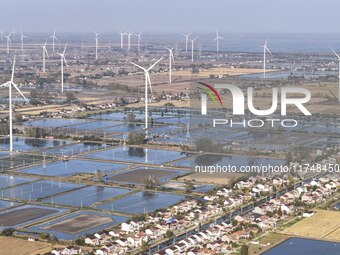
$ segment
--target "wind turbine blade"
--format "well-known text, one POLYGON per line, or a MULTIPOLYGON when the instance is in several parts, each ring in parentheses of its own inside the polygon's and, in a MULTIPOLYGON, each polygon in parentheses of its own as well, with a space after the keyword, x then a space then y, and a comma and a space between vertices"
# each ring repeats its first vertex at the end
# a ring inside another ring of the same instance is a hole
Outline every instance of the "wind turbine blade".
POLYGON ((8 87, 10 84, 10 82, 7 82, 1 85, 0 86, 1 87, 8 87))
POLYGON ((269 48, 265 46, 265 49, 272 55, 271 51, 268 49, 269 48))
POLYGON ((67 67, 67 62, 65 56, 63 54, 63 60, 65 63, 67 67))
POLYGON ((128 62, 130 63, 141 69, 145 71, 147 71, 145 68, 139 65, 132 62, 128 62))
POLYGON ((11 81, 13 84, 14 74, 16 60, 16 56, 14 56, 13 64, 11 77, 11 81))
POLYGON ((153 67, 163 59, 163 57, 162 57, 158 60, 152 65, 147 69, 147 71, 151 70, 153 67))
POLYGON ((18 87, 15 83, 11 82, 11 83, 13 86, 21 95, 25 100, 25 101, 29 103, 29 101, 20 90, 18 87))
POLYGON ((63 55, 65 54, 67 46, 67 42, 64 48, 63 55))
POLYGON ((340 57, 337 53, 336 51, 331 48, 330 48, 335 55, 340 59, 340 57))
POLYGON ((150 90, 150 91, 153 98, 153 92, 151 82, 150 76, 148 71, 147 73, 147 79, 149 84, 150 90))

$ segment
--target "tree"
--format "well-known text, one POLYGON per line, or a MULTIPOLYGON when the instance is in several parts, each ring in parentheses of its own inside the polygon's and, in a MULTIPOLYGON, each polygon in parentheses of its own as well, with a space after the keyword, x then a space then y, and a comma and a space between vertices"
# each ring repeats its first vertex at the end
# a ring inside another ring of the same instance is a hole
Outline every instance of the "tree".
POLYGON ((156 180, 153 176, 149 175, 143 180, 146 190, 147 189, 153 189, 157 184, 156 180))
POLYGON ((169 239, 173 237, 174 237, 174 233, 172 231, 168 230, 167 230, 165 234, 165 237, 169 239))
POLYGON ((4 229, 1 233, 1 235, 6 236, 13 236, 13 235, 15 231, 15 229, 13 228, 6 228, 8 229, 4 229))
POLYGON ((136 121, 136 115, 132 113, 128 113, 127 116, 126 120, 129 122, 133 122, 136 121))
POLYGON ((186 192, 187 193, 191 193, 194 188, 194 184, 189 180, 185 182, 186 192))
POLYGON ((0 135, 8 135, 9 133, 9 127, 8 123, 0 123, 0 135))
POLYGON ((137 145, 142 144, 144 143, 145 135, 144 133, 137 133, 131 132, 128 134, 128 138, 127 143, 129 144, 133 144, 137 145))
POLYGON ((168 102, 163 105, 166 107, 174 107, 174 104, 170 102, 168 102))
POLYGON ((75 241, 76 245, 82 246, 85 245, 85 242, 83 238, 79 238, 81 239, 78 239, 75 241))
POLYGON ((243 244, 240 250, 240 255, 248 255, 249 254, 248 247, 248 246, 244 244, 244 246, 243 244))
POLYGON ((73 93, 71 92, 66 92, 66 101, 67 103, 71 103, 73 101, 77 100, 77 99, 73 93))
POLYGON ((95 174, 97 179, 100 179, 98 180, 102 181, 103 175, 101 170, 96 170, 95 174))

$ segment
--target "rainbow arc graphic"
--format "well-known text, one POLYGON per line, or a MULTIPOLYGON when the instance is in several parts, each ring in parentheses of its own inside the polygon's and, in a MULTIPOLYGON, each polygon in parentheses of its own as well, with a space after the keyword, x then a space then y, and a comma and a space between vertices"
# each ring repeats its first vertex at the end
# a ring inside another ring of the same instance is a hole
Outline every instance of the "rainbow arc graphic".
POLYGON ((201 91, 201 114, 203 115, 207 115, 207 96, 209 96, 213 102, 215 106, 216 109, 218 104, 219 103, 222 108, 223 105, 222 100, 219 93, 218 92, 214 87, 208 84, 201 82, 197 82, 201 85, 205 87, 201 87, 197 88, 201 91))

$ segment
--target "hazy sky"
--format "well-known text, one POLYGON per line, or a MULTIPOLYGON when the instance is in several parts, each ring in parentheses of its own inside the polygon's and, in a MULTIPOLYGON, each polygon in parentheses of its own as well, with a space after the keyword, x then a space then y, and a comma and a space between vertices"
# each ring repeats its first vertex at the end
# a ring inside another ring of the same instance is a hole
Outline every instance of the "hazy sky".
POLYGON ((211 32, 217 29, 223 32, 277 32, 336 33, 340 31, 340 21, 339 17, 340 5, 340 0, 166 0, 53 0, 1 0, 0 29, 7 31, 14 28, 18 31, 21 29, 28 32, 45 32, 56 29, 60 32, 88 32, 99 31, 103 32, 116 31, 122 29, 135 31, 164 32, 182 32, 186 31, 203 32, 211 32))

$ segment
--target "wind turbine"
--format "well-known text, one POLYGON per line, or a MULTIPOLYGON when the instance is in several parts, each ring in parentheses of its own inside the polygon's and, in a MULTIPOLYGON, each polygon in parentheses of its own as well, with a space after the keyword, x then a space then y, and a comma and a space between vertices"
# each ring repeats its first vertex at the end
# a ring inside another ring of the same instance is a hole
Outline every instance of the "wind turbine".
POLYGON ((264 45, 262 46, 263 48, 263 77, 266 78, 266 52, 269 52, 271 55, 271 53, 267 46, 267 40, 266 40, 264 45))
POLYGON ((214 42, 215 40, 217 45, 216 46, 216 52, 219 52, 219 39, 225 39, 223 37, 219 36, 218 31, 216 31, 216 36, 214 40, 214 42))
POLYGON ((22 32, 23 31, 20 31, 21 35, 21 50, 23 54, 24 48, 24 38, 26 37, 27 38, 27 36, 25 36, 22 32))
POLYGON ((16 89, 25 100, 26 102, 30 102, 29 101, 23 94, 19 89, 17 85, 15 84, 13 80, 14 78, 14 74, 16 58, 14 55, 13 67, 12 68, 11 80, 1 85, 0 86, 1 87, 8 87, 9 89, 9 127, 10 145, 10 155, 12 155, 13 149, 13 130, 12 125, 13 127, 13 121, 12 117, 13 113, 12 104, 12 86, 16 89))
POLYGON ((95 46, 96 50, 95 48, 95 55, 96 53, 95 57, 96 56, 95 58, 97 61, 98 57, 98 45, 99 39, 101 36, 100 35, 102 34, 95 32, 95 46))
POLYGON ((131 37, 132 33, 128 32, 130 33, 127 33, 128 39, 128 51, 130 51, 131 43, 131 37))
POLYGON ((148 136, 148 85, 149 83, 151 93, 152 93, 152 89, 151 82, 150 78, 149 71, 160 62, 163 58, 162 56, 160 59, 159 59, 147 69, 139 65, 132 62, 130 62, 130 63, 144 71, 145 81, 145 133, 146 139, 148 136))
POLYGON ((63 71, 64 63, 64 61, 67 66, 67 63, 65 57, 65 52, 67 47, 67 43, 64 48, 64 49, 63 53, 58 53, 58 54, 61 58, 61 91, 63 94, 64 90, 64 75, 63 71))
POLYGON ((192 34, 190 33, 186 34, 182 34, 185 38, 185 50, 186 48, 185 52, 187 53, 188 47, 189 36, 192 34))
POLYGON ((123 49, 124 45, 124 35, 127 35, 127 33, 123 32, 119 32, 120 36, 121 45, 121 49, 123 49))
POLYGON ((137 44, 138 52, 140 52, 140 44, 142 32, 138 33, 140 34, 136 34, 137 38, 137 44))
POLYGON ((171 85, 172 81, 172 61, 174 61, 173 49, 175 48, 171 48, 163 47, 169 51, 169 82, 171 85))
POLYGON ((58 40, 55 34, 56 34, 56 30, 54 30, 54 34, 53 32, 52 36, 49 37, 52 38, 52 43, 53 53, 55 50, 55 40, 58 40))
POLYGON ((15 41, 16 40, 16 36, 15 36, 17 33, 15 29, 15 27, 11 33, 12 35, 13 33, 13 40, 15 41))
POLYGON ((194 48, 194 41, 199 37, 197 37, 193 39, 190 39, 191 43, 191 62, 193 62, 193 58, 194 48))
POLYGON ((49 57, 48 54, 46 46, 47 44, 47 39, 44 44, 44 45, 41 46, 43 50, 43 73, 45 73, 45 56, 46 54, 48 58, 49 57))
POLYGON ((6 38, 7 48, 7 54, 9 54, 9 47, 11 43, 11 41, 10 37, 12 33, 12 32, 7 35, 8 36, 3 36, 6 38))
POLYGON ((339 84, 338 95, 339 93, 338 99, 340 102, 340 57, 336 51, 331 48, 331 49, 338 59, 339 63, 339 69, 338 67, 339 71, 338 69, 339 73, 339 84))

